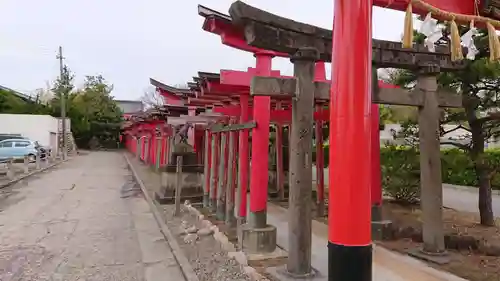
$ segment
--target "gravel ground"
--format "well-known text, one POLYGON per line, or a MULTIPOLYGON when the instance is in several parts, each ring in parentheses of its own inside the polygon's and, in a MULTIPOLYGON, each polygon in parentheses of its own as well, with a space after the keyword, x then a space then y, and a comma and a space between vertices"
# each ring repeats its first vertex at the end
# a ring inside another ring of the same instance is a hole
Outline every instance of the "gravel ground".
POLYGON ((173 217, 174 205, 161 206, 166 220, 166 224, 176 237, 177 241, 191 264, 200 281, 237 281, 250 280, 247 274, 245 274, 243 268, 234 259, 229 258, 218 242, 214 239, 212 235, 194 234, 186 234, 190 230, 194 231, 196 226, 196 230, 204 230, 204 228, 196 217, 182 206, 181 216, 177 217, 173 217))
MULTIPOLYGON (((227 254, 221 247, 220 243, 211 235, 186 234, 188 228, 195 226, 197 230, 202 229, 201 223, 196 216, 188 211, 182 203, 181 208, 181 216, 177 217, 173 217, 174 205, 161 205, 154 203, 163 215, 165 222, 170 230, 176 238, 178 243, 198 277, 200 281, 252 281, 242 267, 235 259, 229 258, 227 254)), ((139 163, 135 158, 129 157, 130 160, 136 171, 143 182, 150 196, 154 199, 154 192, 159 189, 160 180, 159 175, 147 167, 139 163)))

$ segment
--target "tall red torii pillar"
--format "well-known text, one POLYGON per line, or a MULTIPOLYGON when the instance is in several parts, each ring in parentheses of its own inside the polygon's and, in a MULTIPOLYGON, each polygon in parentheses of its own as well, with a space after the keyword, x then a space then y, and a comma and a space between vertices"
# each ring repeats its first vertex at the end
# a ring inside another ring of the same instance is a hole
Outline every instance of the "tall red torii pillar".
POLYGON ((330 110, 330 164, 333 169, 329 169, 329 214, 328 218, 329 234, 328 252, 329 256, 329 281, 370 281, 372 276, 371 213, 371 193, 370 189, 371 169, 371 127, 372 107, 371 103, 372 29, 372 0, 334 0, 334 14, 332 54, 332 74, 330 110))
MULTIPOLYGON (((330 164, 339 169, 329 169, 330 192, 329 225, 329 281, 370 281, 372 277, 372 248, 370 238, 370 196, 379 196, 370 192, 370 180, 376 176, 370 169, 369 163, 374 161, 373 147, 368 140, 376 135, 370 129, 370 116, 374 116, 376 107, 371 106, 371 84, 372 38, 372 5, 391 9, 405 11, 410 1, 406 0, 334 0, 334 14, 332 56, 332 79, 330 113, 330 164), (350 216, 333 216, 342 213, 350 216), (362 163, 357 159, 368 159, 362 163)), ((485 2, 473 0, 425 0, 427 4, 450 13, 475 15, 485 2)), ((415 4, 412 12, 424 15, 429 12, 415 4)))

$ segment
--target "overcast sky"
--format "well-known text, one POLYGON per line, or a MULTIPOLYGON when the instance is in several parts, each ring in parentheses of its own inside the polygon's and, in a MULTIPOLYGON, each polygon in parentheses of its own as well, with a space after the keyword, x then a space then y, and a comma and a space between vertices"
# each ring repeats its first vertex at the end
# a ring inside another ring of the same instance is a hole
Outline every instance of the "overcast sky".
MULTIPOLYGON (((0 85, 27 93, 46 86, 46 82, 54 80, 58 73, 57 49, 61 44, 68 65, 76 75, 77 84, 81 84, 85 75, 101 74, 116 87, 112 95, 119 99, 139 99, 149 84, 149 77, 153 77, 167 84, 184 84, 199 71, 217 72, 221 69, 233 69, 242 70, 254 65, 254 57, 250 54, 222 45, 219 37, 202 30, 203 18, 197 15, 197 5, 201 4, 226 14, 232 0, 134 0, 1 0, 0 8, 0 85)), ((286 17, 331 29, 333 18, 333 0, 310 1, 300 0, 246 0, 249 4, 286 17), (316 4, 310 9, 311 3, 316 4)), ((375 38, 398 41, 401 37, 403 27, 404 13, 375 8, 373 29, 375 38)), ((274 68, 292 75, 292 66, 287 59, 274 59, 274 68)))

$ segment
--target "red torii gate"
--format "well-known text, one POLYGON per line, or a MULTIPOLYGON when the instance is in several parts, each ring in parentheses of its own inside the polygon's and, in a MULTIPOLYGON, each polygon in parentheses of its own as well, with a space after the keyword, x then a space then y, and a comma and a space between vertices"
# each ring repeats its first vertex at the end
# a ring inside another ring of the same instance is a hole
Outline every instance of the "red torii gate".
MULTIPOLYGON (((361 170, 361 181, 368 180, 368 182, 363 182, 363 189, 366 186, 371 186, 371 192, 360 194, 362 200, 355 202, 357 207, 364 205, 359 211, 354 211, 354 215, 360 214, 359 221, 353 224, 351 222, 346 229, 340 226, 347 222, 332 223, 332 208, 330 208, 330 229, 342 229, 341 240, 346 242, 353 241, 359 244, 359 241, 368 241, 368 245, 371 245, 371 237, 366 240, 366 234, 370 236, 371 230, 363 228, 364 233, 357 233, 358 229, 349 229, 357 223, 364 226, 366 212, 368 215, 368 221, 370 221, 370 207, 365 201, 366 198, 373 203, 375 207, 380 205, 382 198, 381 192, 379 155, 379 130, 378 105, 365 104, 363 100, 360 104, 344 104, 341 113, 336 112, 339 106, 337 101, 337 107, 329 107, 335 109, 332 114, 340 114, 343 119, 349 119, 350 123, 354 123, 361 127, 369 133, 368 135, 357 135, 369 144, 372 139, 370 148, 361 152, 355 150, 345 150, 340 154, 349 153, 356 151, 355 155, 343 155, 343 162, 346 158, 359 159, 365 159, 369 151, 373 152, 368 159, 372 158, 372 161, 365 161, 361 170), (369 110, 363 113, 363 122, 355 118, 351 120, 349 110, 353 105, 355 109, 369 110), (370 123, 365 119, 371 119, 370 123), (356 234, 348 238, 352 233, 356 234), (372 124, 368 126, 362 124, 372 124)), ((257 60, 257 66, 264 65, 267 70, 260 73, 254 73, 259 76, 272 76, 270 69, 270 63, 271 57, 275 56, 288 57, 288 54, 266 51, 247 45, 241 29, 231 23, 231 18, 225 15, 201 6, 199 6, 199 14, 206 18, 203 28, 207 31, 217 34, 221 37, 223 43, 232 47, 255 53, 257 60)), ((353 206, 345 206, 346 202, 350 202, 347 198, 355 198, 352 193, 338 194, 338 198, 332 199, 332 197, 337 196, 330 193, 330 200, 335 206, 339 200, 344 202, 339 206, 344 210, 336 209, 335 213, 351 213, 353 206)), ((255 101, 258 106, 254 107, 254 112, 262 114, 263 110, 270 111, 270 97, 255 97, 255 101)), ((271 114, 270 112, 268 116, 259 116, 263 122, 256 120, 263 127, 268 127, 271 114)), ((365 82, 362 74, 359 83, 365 85, 368 89, 364 92, 367 96, 371 91, 371 80, 365 82)), ((329 111, 325 110, 315 113, 316 120, 322 119, 328 115, 329 111)), ((341 184, 343 189, 346 183, 332 180, 332 169, 330 169, 330 186, 334 183, 341 184)), ((339 167, 337 173, 342 173, 343 167, 342 163, 330 164, 335 167, 339 167)), ((352 134, 356 132, 352 131, 339 131, 344 133, 335 135, 338 139, 345 133, 352 134)), ((265 202, 261 197, 253 197, 251 193, 251 205, 255 198, 261 202, 265 202)), ((265 217, 265 206, 260 208, 260 217, 265 217)), ((263 134, 258 136, 260 138, 267 139, 267 135, 263 134)), ((267 186, 263 181, 259 181, 259 186, 267 186)), ((333 129, 337 130, 337 126, 331 126, 330 129, 333 134, 333 129)), ((258 168, 252 170, 252 180, 256 176, 253 172, 258 168)), ((337 150, 332 145, 331 154, 337 150)), ((350 83, 356 83, 357 79, 351 79, 350 83)), ((332 231, 330 231, 330 241, 334 241, 332 238, 332 231)), ((344 55, 344 61, 350 56, 344 55)), ((352 96, 346 100, 352 102, 352 96)), ((371 73, 371 67, 367 73, 367 75, 371 73)), ((265 218, 261 218, 262 222, 265 222, 265 218)), ((331 99, 331 103, 334 104, 334 99, 331 99)), ((264 226, 264 223, 260 223, 259 226, 264 226)), ((252 76, 244 78, 249 80, 252 76)), ((339 186, 336 190, 342 190, 339 186)), ((333 120, 330 115, 329 121, 333 120)), ((261 194, 267 194, 263 191, 261 194)), ((371 250, 371 246, 367 247, 371 250)), ((368 102, 371 103, 371 98, 368 102)), ((254 132, 259 129, 254 129, 254 132)), ((369 65, 371 66, 371 60, 369 65)), ((265 154, 267 156, 267 150, 265 154)), ((267 165, 264 165, 267 169, 267 165)), ((333 249, 333 247, 328 248, 333 249)))
POLYGON ((332 57, 332 77, 330 122, 337 125, 330 127, 330 164, 343 169, 330 169, 330 183, 336 183, 339 187, 330 191, 330 199, 333 205, 330 209, 329 224, 329 280, 337 280, 366 281, 371 280, 372 270, 370 224, 366 223, 371 215, 368 206, 370 199, 370 193, 367 187, 370 181, 371 168, 369 164, 354 160, 365 158, 373 147, 368 140, 371 136, 370 128, 362 125, 370 122, 370 117, 374 114, 370 109, 371 100, 372 34, 372 6, 376 6, 403 11, 407 9, 409 4, 415 4, 412 13, 425 14, 430 11, 421 7, 423 2, 450 13, 475 15, 482 11, 475 10, 490 1, 460 0, 334 0, 334 11, 332 57), (350 213, 349 217, 333 216, 334 213, 350 213), (338 132, 343 132, 342 138, 338 132), (345 121, 348 116, 349 122, 345 121))

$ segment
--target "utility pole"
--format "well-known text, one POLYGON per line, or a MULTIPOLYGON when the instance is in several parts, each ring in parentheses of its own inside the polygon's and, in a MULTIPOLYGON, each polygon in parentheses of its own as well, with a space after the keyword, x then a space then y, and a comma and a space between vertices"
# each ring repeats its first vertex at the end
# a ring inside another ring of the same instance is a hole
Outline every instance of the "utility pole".
POLYGON ((67 155, 67 147, 66 124, 66 91, 64 77, 63 78, 64 72, 64 67, 63 60, 65 59, 63 56, 62 50, 62 46, 59 46, 59 50, 58 54, 56 58, 59 60, 60 70, 60 81, 63 87, 62 86, 62 91, 60 94, 61 119, 62 125, 62 148, 61 146, 62 152, 62 159, 65 160, 67 155))

